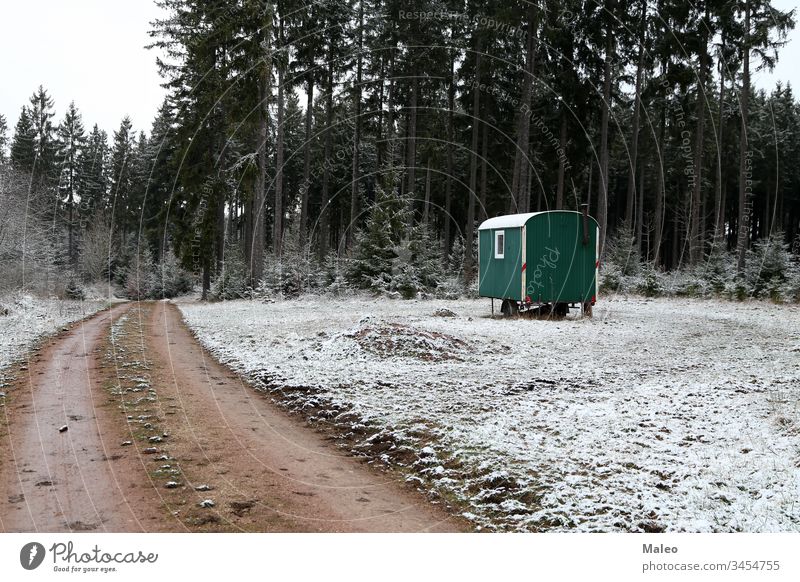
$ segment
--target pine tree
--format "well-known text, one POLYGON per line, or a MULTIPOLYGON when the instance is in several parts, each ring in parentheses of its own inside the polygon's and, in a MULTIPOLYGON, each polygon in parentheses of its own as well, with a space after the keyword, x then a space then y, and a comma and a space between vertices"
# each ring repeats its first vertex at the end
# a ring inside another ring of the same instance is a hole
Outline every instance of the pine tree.
POLYGON ((57 146, 54 126, 52 120, 55 114, 53 101, 44 88, 40 86, 30 99, 30 115, 33 133, 33 145, 35 157, 35 161, 33 170, 34 180, 37 184, 44 186, 50 186, 57 183, 58 177, 55 158, 57 146))
POLYGON ((83 149, 80 163, 81 171, 81 204, 82 212, 88 216, 105 213, 110 210, 108 196, 109 178, 108 174, 109 152, 106 133, 99 130, 98 126, 95 124, 86 141, 86 145, 83 149))
POLYGON ((110 194, 112 210, 116 230, 121 236, 122 244, 126 245, 127 237, 133 226, 132 207, 131 209, 134 182, 133 177, 133 149, 135 144, 132 129, 132 124, 130 118, 126 116, 122 121, 118 130, 114 132, 110 166, 110 194))
POLYGON ((35 136, 29 110, 27 106, 23 106, 16 126, 11 148, 10 157, 13 164, 17 169, 23 172, 29 173, 33 172, 34 165, 36 157, 34 145, 35 136))
POLYGON ((143 221, 148 239, 158 259, 162 260, 166 255, 171 233, 167 223, 167 215, 175 185, 173 164, 175 149, 174 129, 172 124, 173 116, 169 102, 165 100, 162 104, 152 125, 150 137, 145 144, 139 143, 144 149, 140 154, 139 164, 144 174, 142 178, 146 184, 146 195, 142 203, 143 221))
POLYGON ((85 145, 85 133, 80 113, 75 106, 74 102, 71 102, 63 120, 57 129, 57 139, 56 162, 59 173, 58 188, 61 202, 65 206, 67 213, 68 243, 68 256, 71 264, 75 264, 77 257, 75 230, 75 212, 77 202, 82 195, 80 191, 81 179, 81 159, 85 145))
POLYGON ((347 280, 357 287, 379 291, 387 290, 391 285, 392 268, 397 255, 396 250, 400 242, 400 236, 406 232, 407 218, 406 201, 392 192, 386 192, 379 184, 376 188, 376 197, 363 228, 356 234, 354 255, 346 272, 347 280))

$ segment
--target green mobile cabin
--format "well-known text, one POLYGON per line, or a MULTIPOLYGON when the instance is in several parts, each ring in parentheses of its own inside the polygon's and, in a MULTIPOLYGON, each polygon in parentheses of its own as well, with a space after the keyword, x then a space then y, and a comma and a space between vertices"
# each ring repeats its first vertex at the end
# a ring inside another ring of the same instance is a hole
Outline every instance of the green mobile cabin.
POLYGON ((590 311, 597 298, 598 248, 599 227, 597 221, 585 212, 558 210, 500 216, 486 220, 478 227, 479 253, 479 296, 501 299, 503 313, 514 313, 519 309, 546 305, 563 315, 568 311, 570 305, 579 305, 582 309, 590 311))

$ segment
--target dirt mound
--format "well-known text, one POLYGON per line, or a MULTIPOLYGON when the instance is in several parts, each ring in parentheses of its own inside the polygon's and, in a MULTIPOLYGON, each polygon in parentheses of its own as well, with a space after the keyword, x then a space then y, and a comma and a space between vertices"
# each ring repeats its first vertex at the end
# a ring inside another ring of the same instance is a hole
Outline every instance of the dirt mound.
POLYGON ((452 336, 438 332, 432 332, 397 323, 381 323, 367 320, 360 325, 356 330, 345 333, 344 336, 355 340, 363 350, 384 357, 407 357, 434 362, 448 360, 462 361, 462 354, 470 349, 468 344, 464 341, 452 336))

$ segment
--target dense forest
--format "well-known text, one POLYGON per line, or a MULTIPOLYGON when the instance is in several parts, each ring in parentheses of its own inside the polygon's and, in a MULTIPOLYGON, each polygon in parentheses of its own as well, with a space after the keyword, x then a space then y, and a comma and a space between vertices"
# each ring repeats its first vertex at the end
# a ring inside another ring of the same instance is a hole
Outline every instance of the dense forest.
POLYGON ((40 86, 24 106, 14 129, 0 116, 0 170, 4 207, 0 212, 0 250, 5 284, 49 285, 77 295, 86 281, 112 280, 134 297, 169 295, 199 284, 204 296, 237 297, 261 290, 295 294, 305 287, 364 288, 412 296, 420 291, 469 289, 475 280, 475 229, 480 220, 501 214, 588 206, 601 228, 604 267, 620 276, 644 270, 651 275, 712 264, 736 282, 758 261, 759 280, 785 279, 800 241, 800 108, 790 86, 779 84, 767 91, 753 88, 752 74, 775 64, 795 16, 772 8, 770 0, 577 0, 547 1, 423 0, 219 1, 157 0, 167 16, 152 23, 150 47, 168 93, 151 127, 134 129, 128 117, 110 135, 96 125, 89 129, 74 103, 55 121, 53 96, 40 86), (764 266, 777 251, 779 265, 764 266))

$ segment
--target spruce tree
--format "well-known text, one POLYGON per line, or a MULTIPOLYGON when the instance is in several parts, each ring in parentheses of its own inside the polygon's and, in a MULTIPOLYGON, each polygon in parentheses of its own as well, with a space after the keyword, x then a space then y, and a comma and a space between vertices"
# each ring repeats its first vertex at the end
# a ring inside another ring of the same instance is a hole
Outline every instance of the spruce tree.
POLYGON ((164 259, 170 239, 166 222, 171 198, 175 184, 175 180, 173 164, 175 148, 174 131, 172 125, 173 116, 169 102, 164 100, 152 125, 151 133, 144 151, 140 156, 141 167, 145 172, 146 187, 142 210, 147 237, 159 260, 164 259))
POLYGON ((130 118, 126 116, 122 121, 119 128, 114 134, 111 153, 110 174, 110 197, 115 229, 121 236, 124 246, 133 223, 131 205, 133 194, 133 159, 134 137, 132 131, 132 124, 130 118))
POLYGON ((60 200, 66 210, 66 217, 68 233, 68 257, 71 264, 76 263, 77 255, 75 231, 75 216, 76 204, 82 194, 79 190, 81 181, 81 158, 85 144, 85 133, 80 113, 75 106, 74 102, 71 102, 63 120, 59 126, 57 132, 56 162, 59 174, 58 186, 60 200))
POLYGON ((41 186, 50 186, 56 184, 58 179, 58 174, 55 160, 57 147, 55 131, 52 120, 55 114, 53 101, 44 88, 40 86, 30 98, 30 115, 33 133, 33 145, 35 160, 33 169, 34 181, 41 186))
POLYGON ((406 232, 407 212, 405 201, 394 192, 387 192, 378 184, 376 190, 376 197, 363 228, 356 234, 354 255, 346 272, 347 279, 354 285, 361 288, 383 291, 391 287, 392 270, 397 253, 397 248, 401 241, 400 236, 406 232))
POLYGON ((81 189, 81 208, 83 213, 90 216, 110 210, 108 196, 109 177, 108 172, 108 160, 109 152, 106 133, 99 130, 96 123, 87 139, 80 159, 81 189))
POLYGON ((34 146, 34 141, 35 137, 30 112, 27 106, 23 106, 16 126, 11 148, 10 157, 13 165, 22 172, 31 173, 33 170, 36 157, 34 146))

